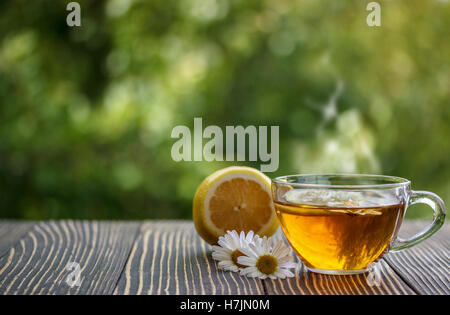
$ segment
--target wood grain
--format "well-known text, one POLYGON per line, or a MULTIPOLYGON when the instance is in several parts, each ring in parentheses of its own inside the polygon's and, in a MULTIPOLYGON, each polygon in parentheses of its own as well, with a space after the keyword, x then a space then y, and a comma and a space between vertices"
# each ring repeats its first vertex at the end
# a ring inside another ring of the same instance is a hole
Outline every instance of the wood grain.
POLYGON ((30 229, 34 223, 30 222, 26 222, 10 221, 2 220, 0 223, 0 258, 4 256, 9 250, 26 232, 30 230, 30 229))
POLYGON ((235 273, 219 270, 216 263, 211 257, 211 246, 202 240, 195 231, 192 222, 182 221, 175 222, 167 221, 158 222, 147 222, 142 226, 140 235, 132 250, 128 261, 114 294, 191 294, 195 295, 216 294, 222 295, 235 294, 264 294, 262 283, 257 279, 242 277, 235 273))
MULTIPOLYGON (((413 288, 419 294, 444 294, 446 295, 450 293, 450 280, 449 276, 450 264, 450 248, 449 244, 450 224, 446 223, 435 235, 413 247, 399 252, 390 253, 385 256, 385 260, 408 285, 413 288)), ((399 233, 403 236, 410 236, 425 228, 428 223, 421 221, 408 221, 402 228, 399 233)))
POLYGON ((385 262, 382 260, 378 262, 376 267, 379 273, 380 277, 379 285, 369 285, 368 277, 371 277, 369 273, 356 275, 326 275, 309 272, 304 268, 300 269, 296 275, 296 277, 283 280, 266 280, 266 286, 269 294, 298 295, 375 295, 394 295, 407 294, 411 295, 416 293, 406 284, 405 284, 385 262))
MULTIPOLYGON (((441 231, 428 240, 410 249, 397 253, 388 255, 377 263, 377 272, 380 276, 380 285, 371 286, 366 274, 347 276, 332 276, 316 274, 307 271, 299 265, 295 278, 284 280, 262 280, 244 277, 234 273, 218 270, 217 264, 211 257, 211 246, 199 238, 191 221, 148 221, 143 223, 123 222, 69 221, 32 222, 0 222, 0 250, 4 253, 0 258, 0 294, 191 294, 195 295, 212 294, 226 295, 269 294, 437 294, 449 294, 449 246, 450 224, 446 224, 441 231), (71 287, 65 282, 72 272, 66 268, 71 261, 80 263, 81 285, 71 287)), ((423 228, 426 223, 405 221, 400 234, 411 234, 423 228)), ((274 238, 283 238, 279 230, 274 238)))
POLYGON ((25 236, 0 259, 0 294, 111 294, 123 269, 139 228, 139 223, 123 223, 75 221, 51 221, 35 224, 25 236), (69 278, 75 280, 74 270, 66 269, 70 262, 78 263, 80 268, 80 286, 71 286, 65 281, 69 278))

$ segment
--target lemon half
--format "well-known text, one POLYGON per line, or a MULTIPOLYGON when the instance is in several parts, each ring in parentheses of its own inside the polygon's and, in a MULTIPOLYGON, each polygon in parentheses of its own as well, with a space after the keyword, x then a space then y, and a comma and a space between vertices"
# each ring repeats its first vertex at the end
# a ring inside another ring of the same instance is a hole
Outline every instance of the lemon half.
POLYGON ((261 172, 253 168, 247 167, 239 167, 236 166, 223 169, 216 172, 207 177, 200 185, 197 190, 193 202, 193 218, 196 230, 201 237, 210 244, 216 244, 219 237, 225 234, 227 230, 236 230, 238 233, 242 231, 246 233, 252 229, 256 235, 265 236, 270 236, 275 233, 279 225, 272 202, 271 191, 271 182, 269 178, 261 172))

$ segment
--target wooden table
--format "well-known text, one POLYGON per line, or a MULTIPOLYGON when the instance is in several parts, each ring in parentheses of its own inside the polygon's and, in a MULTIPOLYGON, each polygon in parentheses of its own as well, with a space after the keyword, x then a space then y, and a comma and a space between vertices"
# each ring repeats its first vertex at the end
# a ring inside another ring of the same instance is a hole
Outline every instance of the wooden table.
MULTIPOLYGON (((447 222, 440 231, 428 240, 408 250, 389 254, 379 261, 376 268, 380 280, 379 286, 367 281, 367 274, 347 276, 327 276, 307 272, 300 264, 296 277, 284 280, 263 280, 244 277, 235 273, 220 271, 211 257, 211 247, 199 238, 191 221, 106 222, 101 221, 68 221, 26 222, 0 221, 0 294, 168 294, 191 294, 195 295, 212 294, 260 295, 271 294, 450 294, 449 267, 449 244, 450 226, 447 222)), ((425 223, 420 221, 406 221, 402 227, 401 235, 409 234, 424 227, 425 223)), ((282 237, 279 231, 277 237, 282 237)))

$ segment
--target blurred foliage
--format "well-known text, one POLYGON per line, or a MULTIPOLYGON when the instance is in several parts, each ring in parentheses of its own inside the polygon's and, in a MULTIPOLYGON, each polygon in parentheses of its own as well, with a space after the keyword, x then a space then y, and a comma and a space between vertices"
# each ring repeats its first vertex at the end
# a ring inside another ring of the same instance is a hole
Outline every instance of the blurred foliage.
MULTIPOLYGON (((0 217, 33 219, 64 218, 109 219, 190 218, 192 197, 198 184, 213 171, 238 162, 173 162, 169 153, 175 140, 170 138, 172 127, 182 124, 193 127, 193 117, 203 117, 203 125, 280 125, 280 169, 268 176, 314 172, 383 173, 412 179, 413 188, 433 191, 450 201, 450 108, 449 104, 450 8, 448 1, 414 0, 381 1, 381 27, 367 27, 365 7, 369 1, 207 0, 80 0, 82 27, 67 27, 66 1, 48 0, 5 0, 0 6, 0 217)), ((422 217, 427 210, 411 211, 408 217, 422 217)), ((259 163, 241 163, 259 168, 259 163)))

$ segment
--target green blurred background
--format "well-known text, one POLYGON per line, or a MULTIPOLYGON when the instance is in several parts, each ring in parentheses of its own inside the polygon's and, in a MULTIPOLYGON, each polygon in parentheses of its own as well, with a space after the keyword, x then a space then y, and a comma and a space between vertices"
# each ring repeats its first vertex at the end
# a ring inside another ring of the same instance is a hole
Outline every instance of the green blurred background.
MULTIPOLYGON (((369 27, 366 23, 368 1, 208 0, 138 0, 80 1, 82 27, 67 27, 67 1, 41 0, 7 0, 0 3, 0 218, 47 219, 69 218, 108 219, 191 218, 191 204, 197 185, 210 173, 223 167, 239 164, 259 167, 259 163, 215 162, 173 162, 170 153, 174 139, 169 138, 173 127, 182 124, 193 128, 193 117, 202 117, 204 125, 280 125, 280 168, 267 176, 315 172, 376 173, 400 176, 412 179, 413 189, 430 190, 450 201, 450 79, 450 6, 448 1, 381 1, 381 27, 369 27)), ((409 218, 430 217, 426 208, 414 207, 407 213, 409 218)))

